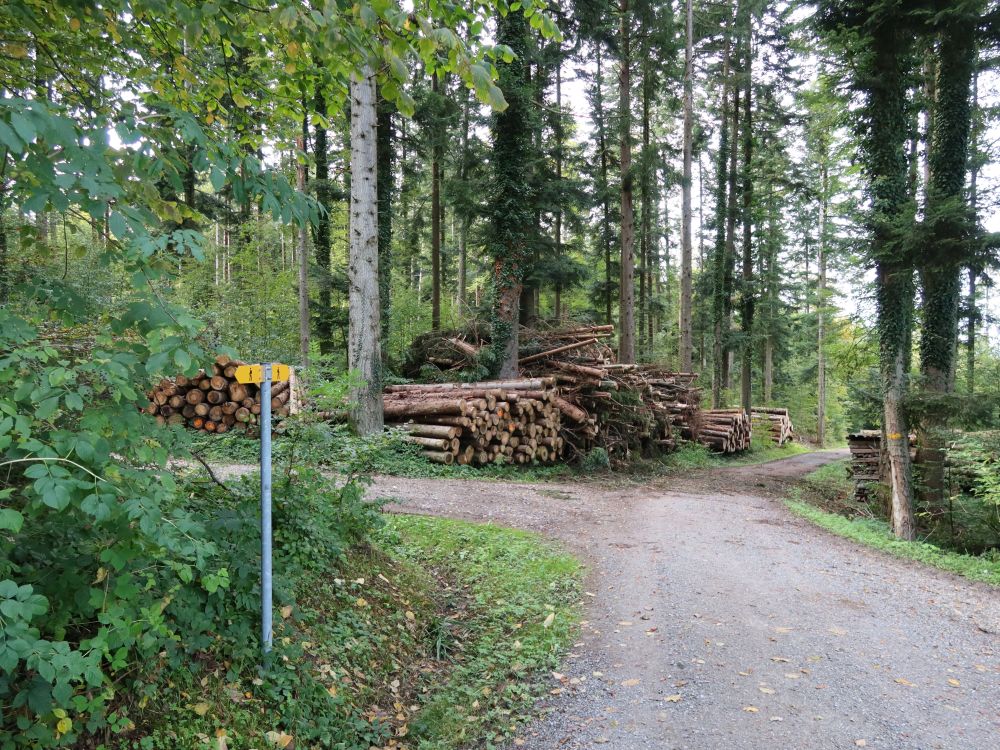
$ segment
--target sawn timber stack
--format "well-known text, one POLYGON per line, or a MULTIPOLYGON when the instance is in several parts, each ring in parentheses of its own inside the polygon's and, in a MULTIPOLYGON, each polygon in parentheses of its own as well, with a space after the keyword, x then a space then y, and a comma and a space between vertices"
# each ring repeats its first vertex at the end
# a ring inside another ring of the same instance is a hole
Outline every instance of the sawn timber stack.
POLYGON ((418 445, 429 460, 443 464, 530 463, 554 463, 562 457, 564 441, 561 435, 561 414, 553 378, 526 378, 472 383, 416 384, 389 386, 384 389, 383 404, 386 425, 406 431, 404 440, 418 445))

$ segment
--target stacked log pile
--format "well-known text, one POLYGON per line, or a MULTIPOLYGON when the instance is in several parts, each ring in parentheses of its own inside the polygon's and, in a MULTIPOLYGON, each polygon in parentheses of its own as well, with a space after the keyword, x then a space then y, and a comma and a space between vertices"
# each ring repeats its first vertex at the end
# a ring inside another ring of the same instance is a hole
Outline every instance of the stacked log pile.
POLYGON ((700 416, 700 427, 696 438, 698 442, 718 452, 725 453, 733 453, 742 451, 750 448, 752 432, 752 424, 751 417, 742 409, 720 409, 703 411, 700 416))
POLYGON ((406 431, 405 440, 419 446, 429 460, 443 464, 530 463, 555 463, 562 455, 564 442, 561 434, 561 412, 558 393, 551 378, 527 378, 513 380, 472 383, 419 384, 389 386, 384 390, 383 403, 386 425, 406 431))
MULTIPOLYGON (((256 434, 261 409, 260 392, 256 384, 239 384, 235 377, 236 368, 245 364, 220 354, 209 370, 199 370, 192 378, 182 375, 162 380, 147 392, 149 403, 145 410, 149 415, 154 415, 159 423, 183 425, 191 429, 220 434, 231 431, 256 434)), ((272 383, 271 398, 272 415, 278 418, 285 417, 290 413, 292 390, 289 382, 272 383)))
POLYGON ((688 437, 697 432, 700 391, 691 385, 696 375, 692 373, 676 373, 657 366, 614 363, 613 353, 591 332, 610 336, 614 327, 603 326, 571 331, 579 339, 521 358, 522 373, 533 375, 554 377, 560 385, 565 437, 568 445, 575 454, 583 454, 596 447, 604 448, 612 458, 626 460, 634 453, 649 457, 676 450, 678 437, 688 437))
POLYGON ((760 434, 766 434, 779 447, 790 441, 794 440, 794 429, 787 408, 752 407, 751 418, 753 429, 760 434))
MULTIPOLYGON (((596 447, 604 448, 612 458, 624 460, 634 453, 651 456, 675 450, 679 437, 693 438, 698 432, 700 391, 693 385, 695 373, 676 373, 656 366, 618 364, 608 341, 614 337, 614 325, 591 325, 556 329, 521 328, 519 332, 519 362, 522 377, 553 379, 559 390, 553 401, 561 413, 564 444, 569 458, 576 458, 596 447)), ((474 326, 462 331, 424 335, 416 340, 407 358, 408 375, 425 374, 436 369, 476 373, 478 353, 489 344, 488 331, 474 326)))

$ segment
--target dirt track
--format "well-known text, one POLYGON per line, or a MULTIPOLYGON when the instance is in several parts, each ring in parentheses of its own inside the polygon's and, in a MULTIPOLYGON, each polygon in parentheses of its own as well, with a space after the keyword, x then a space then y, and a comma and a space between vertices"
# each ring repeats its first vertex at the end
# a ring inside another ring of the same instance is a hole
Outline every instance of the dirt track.
POLYGON ((594 483, 560 485, 378 478, 372 494, 393 499, 391 510, 456 517, 526 528, 560 540, 588 561, 587 612, 581 634, 552 688, 563 691, 546 702, 547 716, 519 736, 516 746, 541 749, 750 748, 1000 748, 1000 595, 995 589, 877 553, 833 536, 790 514, 778 500, 789 481, 843 454, 818 452, 755 467, 695 472, 639 487, 613 488, 594 483))

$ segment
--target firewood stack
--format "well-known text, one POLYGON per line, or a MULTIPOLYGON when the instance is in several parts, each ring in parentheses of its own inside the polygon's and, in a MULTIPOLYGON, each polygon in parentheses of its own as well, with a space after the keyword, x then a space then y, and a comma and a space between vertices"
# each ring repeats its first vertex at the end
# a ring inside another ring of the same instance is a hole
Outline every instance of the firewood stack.
MULTIPOLYGON (((236 368, 245 364, 220 354, 213 364, 210 371, 200 370, 191 378, 182 375, 163 380, 147 392, 149 403, 145 410, 149 415, 154 415, 159 423, 184 425, 191 429, 219 434, 234 431, 256 434, 261 408, 259 387, 254 384, 239 384, 235 378, 236 368)), ((272 415, 277 418, 289 415, 292 391, 288 382, 272 383, 271 394, 272 415)))
POLYGON ((697 441, 718 452, 725 453, 734 453, 749 449, 751 444, 752 424, 750 416, 742 409, 720 409, 703 411, 700 416, 700 426, 697 437, 697 441))
POLYGON ((481 465, 488 463, 554 463, 562 457, 561 416, 558 393, 551 378, 527 378, 511 380, 470 383, 416 384, 387 386, 383 395, 384 414, 387 426, 401 429, 408 433, 404 439, 421 447, 425 456, 433 462, 481 465))
POLYGON ((767 434, 776 445, 780 447, 794 439, 794 429, 787 408, 752 407, 751 416, 753 428, 761 434, 767 434))

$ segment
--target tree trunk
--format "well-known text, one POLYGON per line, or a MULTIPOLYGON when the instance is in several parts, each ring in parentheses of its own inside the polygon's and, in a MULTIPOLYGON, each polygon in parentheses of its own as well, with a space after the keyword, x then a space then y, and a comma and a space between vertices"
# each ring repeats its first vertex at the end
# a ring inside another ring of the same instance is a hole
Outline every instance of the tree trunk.
POLYGON ((354 403, 353 418, 360 435, 377 434, 383 427, 381 361, 380 348, 379 256, 377 210, 377 122, 374 74, 367 64, 361 72, 352 75, 350 86, 351 114, 351 195, 349 257, 349 368, 357 373, 364 383, 352 393, 354 403))
POLYGON ((389 340, 391 309, 392 228, 393 157, 392 146, 392 104, 378 96, 377 91, 377 174, 379 282, 381 354, 383 364, 387 364, 389 353, 389 340))
POLYGON ((601 240, 603 248, 605 277, 604 292, 605 324, 612 324, 612 288, 611 284, 612 274, 610 212, 608 172, 608 159, 603 96, 603 81, 601 43, 596 42, 596 55, 597 81, 595 121, 597 126, 600 157, 600 170, 601 180, 600 185, 602 205, 602 223, 601 240))
MULTIPOLYGON (((316 330, 321 352, 330 353, 333 349, 332 288, 331 259, 331 230, 332 192, 329 178, 328 133, 324 122, 317 122, 314 136, 315 186, 315 197, 321 208, 315 230, 315 250, 319 281, 316 330)), ((327 116, 327 107, 324 95, 318 91, 315 97, 315 112, 323 118, 327 116)))
POLYGON ((620 166, 621 178, 621 238, 619 312, 619 345, 618 358, 621 363, 635 363, 634 258, 633 186, 631 147, 631 25, 632 17, 629 7, 629 0, 621 0, 620 42, 621 52, 619 71, 620 166))
POLYGON ((944 447, 939 431, 947 424, 951 409, 941 397, 953 390, 953 370, 957 348, 959 310, 961 294, 961 272, 971 255, 968 240, 975 230, 965 191, 972 117, 971 87, 976 58, 976 29, 980 10, 967 3, 943 16, 937 54, 936 96, 931 119, 931 141, 925 222, 929 224, 932 248, 923 254, 921 270, 923 312, 920 342, 920 363, 924 387, 929 394, 920 426, 921 454, 926 499, 941 502, 944 494, 944 447))
MULTIPOLYGON (((469 225, 468 210, 463 210, 460 219, 459 244, 457 309, 458 315, 463 315, 467 308, 467 248, 469 225)), ((469 151, 468 147, 469 133, 470 94, 468 89, 463 87, 464 93, 460 174, 463 189, 467 189, 469 158, 469 151)))
MULTIPOLYGON (((563 214, 562 210, 563 170, 563 143, 564 137, 562 103, 562 83, 561 70, 562 64, 561 43, 557 42, 557 62, 555 67, 556 83, 556 119, 554 131, 555 141, 556 180, 560 198, 557 200, 554 219, 555 245, 555 255, 558 260, 562 260, 562 226, 563 214)), ((557 322, 562 320, 562 286, 561 281, 557 280, 554 287, 554 315, 557 322)))
POLYGON ((651 174, 654 164, 650 148, 650 107, 653 94, 652 64, 647 53, 643 61, 642 110, 642 137, 641 186, 640 260, 641 266, 640 281, 639 324, 640 351, 647 360, 651 355, 653 347, 653 338, 647 327, 652 318, 650 312, 652 269, 651 256, 652 204, 652 183, 651 174))
POLYGON ((872 201, 871 219, 872 255, 876 260, 876 292, 883 398, 883 424, 886 454, 889 462, 892 528, 897 537, 910 540, 916 536, 912 499, 912 476, 909 446, 909 430, 904 405, 907 388, 909 350, 915 292, 912 259, 896 242, 900 226, 912 220, 908 207, 906 144, 908 121, 906 96, 908 76, 903 64, 910 45, 909 34, 897 17, 888 12, 871 31, 871 70, 863 74, 878 80, 878 86, 869 86, 866 99, 869 132, 866 138, 865 164, 872 201))
MULTIPOLYGON (((297 259, 298 263, 298 288, 299 336, 301 365, 306 368, 309 364, 310 326, 308 272, 309 261, 308 252, 308 235, 307 222, 303 220, 298 229, 297 259)), ((307 186, 306 137, 308 130, 307 118, 303 117, 303 132, 298 141, 298 148, 302 155, 297 166, 297 189, 304 194, 307 186)))
POLYGON ((441 220, 440 171, 442 156, 443 123, 439 114, 440 107, 438 73, 432 74, 432 99, 434 103, 435 119, 433 133, 431 176, 431 224, 432 296, 432 317, 431 326, 433 330, 439 330, 441 325, 440 295, 441 291, 441 220))
MULTIPOLYGON (((732 83, 733 92, 732 119, 730 142, 730 160, 728 174, 729 185, 726 230, 726 243, 724 285, 724 307, 723 336, 728 338, 732 329, 733 302, 734 298, 736 253, 735 245, 738 208, 737 170, 740 141, 740 85, 735 79, 732 83)), ((731 378, 734 351, 730 344, 726 344, 723 362, 722 382, 725 389, 731 388, 731 378)))
POLYGON ((826 385, 825 334, 827 263, 826 245, 827 237, 827 208, 829 185, 828 169, 825 163, 821 168, 819 222, 818 263, 819 268, 817 292, 817 443, 821 449, 825 446, 826 411, 826 385))
POLYGON ((752 203, 753 187, 751 167, 753 138, 752 125, 752 102, 751 98, 753 46, 751 16, 744 0, 741 6, 745 13, 742 31, 745 35, 744 93, 743 142, 742 249, 741 298, 742 359, 741 364, 741 406, 749 414, 752 407, 752 384, 754 347, 753 343, 754 327, 755 296, 753 272, 752 235, 752 203))
POLYGON ((491 245, 494 251, 493 281, 492 344, 493 373, 503 378, 516 377, 518 370, 518 309, 525 267, 528 261, 533 231, 535 198, 533 188, 525 178, 532 156, 531 99, 527 71, 528 24, 522 13, 508 13, 497 17, 497 41, 510 47, 515 53, 514 61, 499 64, 500 86, 509 105, 505 110, 494 115, 492 126, 493 146, 491 165, 493 173, 491 203, 491 245))
POLYGON ((716 208, 715 214, 716 238, 712 261, 713 284, 712 295, 713 353, 712 402, 713 410, 721 407, 724 375, 723 324, 725 317, 725 309, 727 253, 726 231, 728 174, 730 146, 729 127, 729 89, 730 85, 729 64, 729 39, 727 25, 726 48, 723 63, 723 84, 720 115, 720 139, 717 163, 716 208))
POLYGON ((693 323, 692 246, 692 203, 691 198, 692 180, 693 124, 693 0, 686 0, 686 26, 685 59, 683 91, 683 153, 680 292, 679 330, 680 369, 685 372, 692 372, 693 362, 692 327, 693 323))

